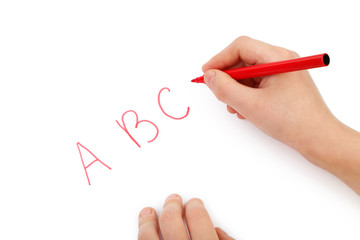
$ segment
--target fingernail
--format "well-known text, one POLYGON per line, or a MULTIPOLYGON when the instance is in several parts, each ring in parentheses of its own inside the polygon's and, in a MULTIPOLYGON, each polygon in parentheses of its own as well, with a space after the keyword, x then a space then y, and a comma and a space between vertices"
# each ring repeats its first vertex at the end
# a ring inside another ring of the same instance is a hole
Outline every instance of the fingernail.
POLYGON ((179 196, 178 194, 172 194, 168 196, 165 201, 168 201, 172 199, 176 199, 180 197, 179 196))
POLYGON ((213 71, 207 71, 204 75, 204 82, 209 86, 211 82, 214 78, 215 76, 215 72, 213 71))
POLYGON ((140 214, 140 217, 144 217, 144 216, 152 214, 152 209, 150 208, 146 208, 142 210, 140 214))

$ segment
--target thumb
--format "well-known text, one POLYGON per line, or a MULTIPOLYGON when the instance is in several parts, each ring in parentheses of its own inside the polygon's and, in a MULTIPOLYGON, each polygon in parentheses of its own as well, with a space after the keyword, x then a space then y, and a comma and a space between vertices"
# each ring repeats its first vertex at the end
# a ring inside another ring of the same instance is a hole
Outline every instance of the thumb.
POLYGON ((230 106, 236 110, 241 113, 246 112, 246 109, 249 108, 255 97, 255 89, 244 85, 238 82, 227 74, 219 70, 208 70, 204 75, 204 80, 206 84, 218 99, 223 102, 230 106))

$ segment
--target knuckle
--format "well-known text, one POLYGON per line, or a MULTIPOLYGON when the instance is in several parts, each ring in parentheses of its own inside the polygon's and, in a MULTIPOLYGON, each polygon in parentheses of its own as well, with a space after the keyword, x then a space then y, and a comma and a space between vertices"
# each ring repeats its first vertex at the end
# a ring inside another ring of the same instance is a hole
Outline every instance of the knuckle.
POLYGON ((181 216, 181 213, 172 208, 169 208, 162 212, 162 213, 159 218, 159 223, 162 224, 170 221, 176 217, 177 217, 177 215, 181 216))
POLYGON ((244 36, 240 36, 236 38, 234 42, 237 42, 235 43, 240 44, 245 41, 249 41, 251 38, 247 36, 243 35, 244 36))
POLYGON ((292 54, 293 58, 299 58, 300 56, 297 52, 290 50, 291 54, 292 54))
POLYGON ((165 222, 168 222, 173 216, 173 214, 172 213, 168 211, 165 211, 160 215, 159 220, 160 225, 165 222))
POLYGON ((144 221, 139 227, 138 236, 138 240, 150 240, 154 239, 154 235, 156 235, 157 230, 157 226, 155 221, 144 221))
POLYGON ((279 57, 280 55, 281 59, 286 60, 297 58, 300 56, 295 52, 290 50, 289 50, 285 48, 279 48, 279 57))
POLYGON ((151 240, 153 239, 151 235, 148 231, 139 231, 138 236, 138 240, 151 240))

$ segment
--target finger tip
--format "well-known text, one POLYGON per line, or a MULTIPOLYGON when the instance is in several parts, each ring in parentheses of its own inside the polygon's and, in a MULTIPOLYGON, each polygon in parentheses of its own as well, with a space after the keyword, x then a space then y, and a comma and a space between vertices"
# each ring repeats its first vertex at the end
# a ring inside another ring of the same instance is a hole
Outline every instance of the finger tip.
POLYGON ((208 71, 209 70, 214 68, 213 63, 210 59, 209 61, 205 63, 202 67, 202 70, 204 73, 208 71))
POLYGON ((152 208, 150 207, 146 207, 142 209, 139 214, 139 218, 140 218, 151 215, 156 211, 152 208))
POLYGON ((211 61, 212 60, 208 60, 207 62, 202 65, 202 71, 205 72, 209 69, 208 66, 211 61))
POLYGON ((218 234, 223 232, 223 230, 219 227, 215 227, 215 229, 218 234))
POLYGON ((234 239, 230 237, 222 228, 218 227, 216 227, 215 230, 221 240, 222 239, 225 237, 227 238, 225 239, 234 239))
POLYGON ((237 112, 237 116, 238 118, 243 120, 244 119, 246 118, 242 115, 238 113, 237 112))
POLYGON ((180 198, 181 200, 181 196, 180 195, 176 193, 173 193, 171 194, 167 197, 165 201, 167 201, 173 199, 179 199, 180 198))
POLYGON ((180 195, 175 193, 174 193, 172 194, 171 194, 165 199, 164 206, 168 205, 170 203, 176 202, 180 202, 181 205, 182 203, 182 199, 180 195))
POLYGON ((202 67, 203 68, 201 68, 203 73, 207 72, 206 71, 206 68, 204 64, 202 67))
POLYGON ((199 198, 194 198, 190 199, 185 205, 185 208, 189 208, 187 207, 191 206, 189 207, 193 206, 202 205, 202 206, 204 205, 203 201, 199 198))
POLYGON ((160 239, 159 234, 159 228, 157 220, 156 210, 150 207, 146 207, 140 212, 139 216, 138 227, 138 238, 139 240, 146 239, 160 239))

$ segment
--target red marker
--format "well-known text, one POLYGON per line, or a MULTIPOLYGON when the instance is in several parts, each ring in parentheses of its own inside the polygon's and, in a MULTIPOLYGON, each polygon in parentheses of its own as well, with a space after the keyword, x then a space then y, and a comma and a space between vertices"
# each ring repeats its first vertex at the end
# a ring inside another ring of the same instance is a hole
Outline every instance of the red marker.
MULTIPOLYGON (((241 68, 225 70, 224 72, 226 73, 236 80, 246 79, 276 74, 295 71, 303 70, 320 67, 328 66, 330 62, 330 58, 327 53, 322 54, 294 59, 276 62, 256 65, 241 68)), ((204 83, 204 78, 202 76, 192 80, 191 82, 200 83, 204 83)))

